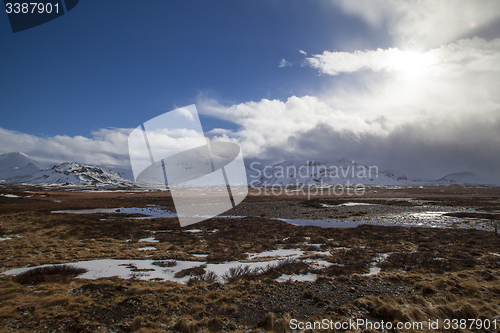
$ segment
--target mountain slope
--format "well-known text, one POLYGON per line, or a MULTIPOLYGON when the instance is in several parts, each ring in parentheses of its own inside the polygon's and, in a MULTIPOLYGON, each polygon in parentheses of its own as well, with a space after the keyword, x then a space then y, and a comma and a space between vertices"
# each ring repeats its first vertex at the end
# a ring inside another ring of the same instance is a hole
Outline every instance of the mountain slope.
POLYGON ((380 172, 376 166, 368 166, 360 165, 346 158, 336 160, 326 161, 286 161, 270 166, 265 166, 258 164, 251 164, 248 170, 248 181, 251 186, 289 186, 314 185, 355 184, 392 185, 413 185, 422 184, 421 180, 413 180, 398 172, 388 170, 380 172))
POLYGON ((65 162, 57 165, 49 169, 45 169, 28 176, 11 178, 6 180, 6 183, 40 184, 45 184, 50 185, 55 184, 65 186, 133 186, 135 182, 121 177, 118 173, 111 170, 105 170, 99 167, 76 163, 65 162))
POLYGON ((438 183, 445 184, 453 184, 474 185, 482 184, 485 185, 493 185, 497 184, 497 182, 475 174, 471 172, 460 172, 458 173, 452 173, 448 175, 437 180, 438 183))
POLYGON ((389 170, 379 171, 376 166, 368 166, 360 165, 346 158, 327 161, 314 161, 306 160, 286 161, 273 165, 263 165, 257 162, 251 164, 247 170, 248 184, 255 187, 262 186, 304 186, 317 185, 315 186, 343 184, 388 185, 398 186, 443 185, 494 185, 496 182, 469 172, 455 173, 451 174, 439 179, 423 179, 406 175, 399 171, 389 170))
POLYGON ((16 177, 31 175, 43 169, 40 167, 32 160, 25 154, 21 152, 13 152, 0 155, 0 180, 4 180, 9 178, 16 177))

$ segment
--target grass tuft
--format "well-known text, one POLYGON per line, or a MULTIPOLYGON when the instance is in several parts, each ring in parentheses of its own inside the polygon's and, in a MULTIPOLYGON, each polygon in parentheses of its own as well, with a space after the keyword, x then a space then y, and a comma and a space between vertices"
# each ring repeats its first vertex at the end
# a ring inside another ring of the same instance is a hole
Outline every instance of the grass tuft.
POLYGON ((214 283, 218 281, 219 277, 216 273, 212 271, 209 271, 204 274, 196 276, 191 277, 188 281, 187 284, 189 286, 193 286, 198 284, 207 283, 214 283))
POLYGON ((174 260, 164 260, 160 261, 155 261, 151 264, 161 267, 175 267, 177 264, 178 263, 174 260))
POLYGON ((15 276, 14 280, 21 284, 33 284, 46 282, 48 276, 52 276, 57 275, 69 277, 75 277, 88 271, 83 268, 79 268, 72 265, 54 265, 52 266, 46 266, 34 268, 26 271, 15 276))
POLYGON ((194 320, 191 316, 182 316, 181 318, 174 326, 175 329, 183 333, 192 333, 196 332, 198 324, 198 322, 194 320))
POLYGON ((253 269, 248 265, 242 266, 244 265, 240 265, 236 267, 231 267, 222 277, 226 282, 231 283, 238 281, 242 279, 250 279, 255 277, 260 271, 259 269, 253 269))

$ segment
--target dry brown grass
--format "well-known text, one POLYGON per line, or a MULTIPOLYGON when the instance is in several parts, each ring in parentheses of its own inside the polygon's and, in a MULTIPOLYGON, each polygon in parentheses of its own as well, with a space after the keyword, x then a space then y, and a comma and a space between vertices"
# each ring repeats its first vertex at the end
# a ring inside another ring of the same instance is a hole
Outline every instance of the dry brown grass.
MULTIPOLYGON (((476 231, 367 226, 343 229, 323 229, 312 227, 298 227, 278 221, 263 218, 211 219, 196 226, 204 231, 197 234, 185 232, 174 219, 131 220, 121 214, 79 215, 51 214, 49 210, 140 206, 163 201, 159 194, 124 195, 115 193, 107 195, 61 194, 65 202, 57 205, 49 200, 56 194, 47 193, 47 197, 36 196, 34 201, 23 203, 17 202, 0 205, 0 237, 9 236, 11 240, 0 242, 0 259, 3 269, 108 258, 123 259, 154 259, 167 268, 176 260, 192 260, 217 262, 248 259, 246 253, 283 248, 298 248, 309 250, 329 250, 329 254, 308 255, 312 259, 323 259, 336 264, 326 269, 315 269, 305 261, 285 262, 249 276, 235 274, 232 283, 222 284, 202 272, 203 265, 182 274, 194 275, 187 287, 171 282, 154 282, 111 278, 94 281, 69 278, 51 278, 41 283, 22 285, 10 277, 0 276, 0 327, 8 331, 33 331, 37 329, 62 332, 112 330, 119 332, 153 332, 168 331, 195 332, 252 330, 260 320, 265 331, 286 332, 288 319, 306 311, 309 317, 328 315, 335 319, 357 316, 391 320, 425 320, 431 318, 496 318, 500 313, 500 258, 490 253, 499 253, 500 238, 486 232, 476 231), (277 283, 272 280, 282 274, 301 273, 318 273, 317 283, 277 283), (391 252, 387 262, 378 264, 383 270, 378 276, 362 277, 356 274, 366 273, 376 255, 391 252), (148 253, 137 249, 145 245, 137 239, 153 236, 161 242, 153 244, 159 250, 148 253), (402 287, 398 296, 389 294, 393 285, 402 287), (194 258, 193 253, 207 253, 209 258, 194 258), (324 296, 333 290, 336 296, 324 296), (144 230, 158 231, 155 235, 144 230)), ((493 199, 482 198, 477 204, 485 205, 493 199)), ((441 204, 451 204, 453 200, 442 201, 432 198, 441 204)))
POLYGON ((397 297, 393 296, 383 297, 369 296, 356 300, 352 305, 364 310, 374 318, 392 321, 423 321, 429 319, 474 319, 478 318, 493 320, 500 312, 500 307, 495 296, 488 292, 497 286, 497 282, 493 283, 485 281, 481 283, 467 278, 478 273, 471 271, 463 275, 464 279, 460 279, 457 274, 447 276, 449 281, 445 282, 446 277, 442 276, 434 277, 415 283, 415 287, 420 291, 422 295, 414 295, 407 297, 397 297), (459 288, 452 286, 457 279, 459 288), (445 289, 437 287, 447 285, 445 289), (481 295, 481 291, 489 296, 481 295))
POLYGON ((259 324, 258 326, 264 328, 266 332, 270 332, 281 333, 291 332, 290 325, 290 321, 293 317, 288 313, 280 317, 276 316, 273 312, 269 312, 259 324))

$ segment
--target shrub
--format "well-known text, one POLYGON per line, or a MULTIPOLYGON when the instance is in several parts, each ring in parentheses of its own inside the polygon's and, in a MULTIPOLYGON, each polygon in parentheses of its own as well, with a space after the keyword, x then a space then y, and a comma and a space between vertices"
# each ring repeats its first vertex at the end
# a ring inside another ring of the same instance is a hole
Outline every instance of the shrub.
POLYGON ((49 276, 59 275, 64 276, 70 276, 74 277, 87 272, 87 269, 81 268, 71 265, 55 265, 51 266, 46 266, 34 268, 26 271, 15 276, 14 280, 19 283, 22 284, 41 283, 46 281, 46 277, 49 276))
POLYGON ((269 265, 262 271, 261 275, 269 276, 271 278, 277 278, 283 274, 306 274, 309 270, 309 264, 303 260, 295 258, 287 258, 280 261, 273 265, 269 265))
POLYGON ((155 261, 151 264, 161 267, 173 267, 177 265, 177 262, 174 260, 165 260, 161 261, 155 261))
POLYGON ((197 276, 205 274, 204 264, 200 266, 197 266, 192 268, 188 268, 180 271, 175 274, 174 277, 177 278, 182 278, 188 275, 197 276))
POLYGON ((196 284, 205 282, 206 283, 214 283, 218 281, 219 279, 218 275, 212 271, 209 271, 205 273, 206 274, 191 277, 187 282, 188 286, 191 286, 196 284))
POLYGON ((219 308, 219 312, 223 314, 229 315, 233 314, 237 312, 237 308, 235 304, 227 304, 223 303, 219 308))
POLYGON ((198 324, 198 322, 194 320, 191 316, 182 316, 180 319, 174 326, 175 329, 183 333, 193 333, 197 330, 198 324))
POLYGON ((406 252, 392 253, 385 262, 381 263, 380 266, 385 269, 401 269, 406 271, 419 270, 427 270, 438 273, 442 273, 448 271, 454 271, 467 268, 473 268, 478 263, 477 259, 472 256, 468 253, 447 251, 445 250, 439 251, 423 250, 424 251, 412 252, 406 252), (445 258, 438 258, 441 256, 445 258))
POLYGON ((244 265, 240 265, 236 267, 231 267, 223 276, 224 281, 229 282, 233 282, 237 281, 241 279, 249 279, 254 277, 259 273, 260 269, 253 269, 248 265, 242 266, 244 265))
POLYGON ((223 323, 222 319, 218 316, 216 316, 208 321, 208 326, 209 330, 214 332, 217 331, 221 330, 223 327, 223 323))

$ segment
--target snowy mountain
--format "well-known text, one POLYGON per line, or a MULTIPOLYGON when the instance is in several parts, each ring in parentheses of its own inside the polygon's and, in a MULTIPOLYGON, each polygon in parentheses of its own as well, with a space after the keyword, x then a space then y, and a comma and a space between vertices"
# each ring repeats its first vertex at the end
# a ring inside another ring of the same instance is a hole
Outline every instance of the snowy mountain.
POLYGON ((133 186, 134 182, 130 180, 123 178, 117 173, 111 170, 105 170, 102 168, 83 164, 66 162, 54 166, 54 167, 36 172, 31 175, 6 179, 5 183, 41 184, 48 185, 73 186, 133 186))
POLYGON ((21 152, 13 152, 0 155, 0 182, 8 178, 30 175, 43 169, 40 167, 32 160, 25 154, 21 152))
POLYGON ((461 172, 459 173, 453 173, 441 178, 437 180, 438 183, 443 184, 451 184, 472 185, 476 185, 480 184, 485 185, 495 185, 499 183, 492 180, 475 174, 471 172, 461 172))
MULTIPOLYGON (((314 185, 318 186, 341 184, 390 185, 403 186, 436 185, 493 185, 495 182, 470 172, 453 173, 436 180, 425 180, 409 176, 399 171, 389 170, 380 171, 376 166, 367 166, 358 164, 346 158, 336 160, 324 161, 303 160, 287 161, 272 165, 268 165, 257 162, 251 163, 246 169, 248 185, 253 187, 264 186, 291 186, 314 185)), ((0 155, 0 183, 13 184, 17 183, 68 186, 110 186, 114 187, 131 186, 139 186, 134 180, 130 169, 113 166, 102 167, 76 163, 65 162, 43 170, 28 156, 20 152, 15 152, 0 155)), ((200 182, 196 181, 197 186, 204 186, 200 182)), ((244 185, 244 175, 240 185, 244 185)), ((214 182, 207 178, 210 184, 214 182)))
POLYGON ((346 158, 327 161, 286 161, 273 165, 264 165, 257 162, 251 164, 247 170, 248 184, 255 187, 262 186, 293 186, 312 185, 321 186, 325 185, 346 184, 385 185, 401 186, 450 185, 456 184, 463 185, 495 184, 495 182, 468 172, 452 174, 439 179, 423 179, 416 177, 406 175, 399 171, 389 170, 379 171, 376 166, 370 166, 360 165, 346 158))
POLYGON ((102 164, 97 166, 105 170, 110 170, 116 173, 117 173, 123 178, 130 180, 134 180, 134 176, 131 168, 127 168, 115 165, 107 164, 102 164))
POLYGON ((360 165, 346 158, 336 160, 326 161, 286 161, 270 166, 265 166, 255 163, 251 164, 248 170, 248 181, 251 186, 288 186, 315 185, 354 184, 393 185, 411 185, 422 184, 421 180, 415 180, 411 179, 399 172, 387 170, 383 171, 379 171, 377 166, 368 166, 360 165))

